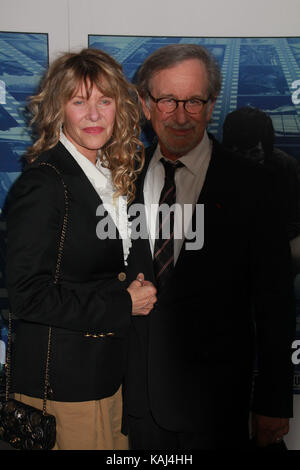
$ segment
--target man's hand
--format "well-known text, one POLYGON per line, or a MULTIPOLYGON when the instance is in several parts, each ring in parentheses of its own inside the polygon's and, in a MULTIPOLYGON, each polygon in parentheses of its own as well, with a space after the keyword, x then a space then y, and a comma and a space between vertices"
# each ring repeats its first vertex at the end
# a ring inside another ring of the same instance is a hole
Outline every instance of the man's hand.
POLYGON ((270 444, 277 443, 281 441, 284 435, 288 434, 289 428, 289 418, 282 418, 270 417, 252 413, 252 434, 256 439, 258 447, 264 447, 270 444))

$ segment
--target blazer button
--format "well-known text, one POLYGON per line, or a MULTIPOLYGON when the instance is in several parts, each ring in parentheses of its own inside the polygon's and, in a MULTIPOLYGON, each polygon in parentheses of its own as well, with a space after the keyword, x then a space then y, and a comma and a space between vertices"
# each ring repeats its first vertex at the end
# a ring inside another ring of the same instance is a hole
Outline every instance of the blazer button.
POLYGON ((126 273, 122 272, 121 271, 118 275, 118 279, 122 282, 126 280, 126 273))

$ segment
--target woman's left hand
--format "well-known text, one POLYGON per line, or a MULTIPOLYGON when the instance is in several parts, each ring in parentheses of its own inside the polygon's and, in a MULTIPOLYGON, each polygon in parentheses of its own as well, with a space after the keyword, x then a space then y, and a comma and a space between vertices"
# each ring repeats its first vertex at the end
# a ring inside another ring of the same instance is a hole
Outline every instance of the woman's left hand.
POLYGON ((131 296, 132 302, 132 315, 148 315, 153 308, 154 305, 157 300, 156 293, 156 289, 150 281, 145 281, 143 273, 139 273, 137 277, 130 285, 127 290, 131 296))

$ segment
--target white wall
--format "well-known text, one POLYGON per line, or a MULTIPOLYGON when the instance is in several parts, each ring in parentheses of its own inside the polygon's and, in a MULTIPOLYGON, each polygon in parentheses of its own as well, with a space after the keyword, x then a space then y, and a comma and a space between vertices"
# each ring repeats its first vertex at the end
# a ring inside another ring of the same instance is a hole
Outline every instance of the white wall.
POLYGON ((58 52, 87 47, 87 34, 138 35, 189 36, 230 36, 299 36, 300 0, 186 0, 182 1, 176 0, 45 0, 0 0, 0 31, 31 32, 49 32, 49 45, 50 57, 53 58, 58 52))
MULTIPOLYGON (((49 33, 49 52, 51 61, 59 52, 79 49, 88 45, 88 34, 183 36, 210 37, 259 36, 299 36, 300 0, 183 0, 112 0, 108 1, 96 0, 0 0, 0 31, 49 33)), ((295 396, 295 419, 291 421, 291 430, 286 440, 290 449, 300 449, 300 396, 295 396)))

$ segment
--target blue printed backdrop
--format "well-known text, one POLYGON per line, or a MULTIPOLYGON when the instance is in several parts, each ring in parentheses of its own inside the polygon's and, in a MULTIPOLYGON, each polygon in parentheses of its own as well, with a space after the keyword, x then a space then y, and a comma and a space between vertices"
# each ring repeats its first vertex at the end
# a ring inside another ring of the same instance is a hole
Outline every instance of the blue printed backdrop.
MULTIPOLYGON (((202 38, 111 36, 89 35, 89 46, 105 50, 120 62, 128 79, 133 80, 139 66, 149 54, 159 47, 172 43, 197 43, 205 46, 215 55, 222 69, 223 81, 222 91, 217 101, 209 131, 222 141, 222 124, 227 114, 236 108, 247 105, 258 107, 271 115, 276 134, 276 145, 288 153, 300 159, 300 38, 202 38)), ((20 158, 30 142, 30 137, 27 131, 23 114, 25 98, 33 93, 48 63, 48 34, 0 33, 0 212, 2 210, 7 192, 21 170, 20 158)), ((5 222, 2 216, 0 220, 0 369, 4 357, 7 329, 1 315, 5 316, 8 309, 4 278, 4 258, 5 222)), ((298 305, 298 333, 300 337, 300 277, 295 284, 299 286, 296 290, 298 305)), ((300 367, 296 374, 295 389, 296 393, 300 392, 300 367)), ((145 144, 149 143, 144 135, 145 144)))
POLYGON ((30 135, 27 129, 24 112, 26 98, 34 93, 42 76, 48 64, 48 34, 41 34, 0 32, 0 373, 4 362, 5 348, 7 340, 7 327, 4 321, 8 310, 7 296, 5 288, 4 268, 5 248, 5 221, 2 211, 7 193, 11 185, 20 173, 22 166, 21 157, 30 143, 30 135))

